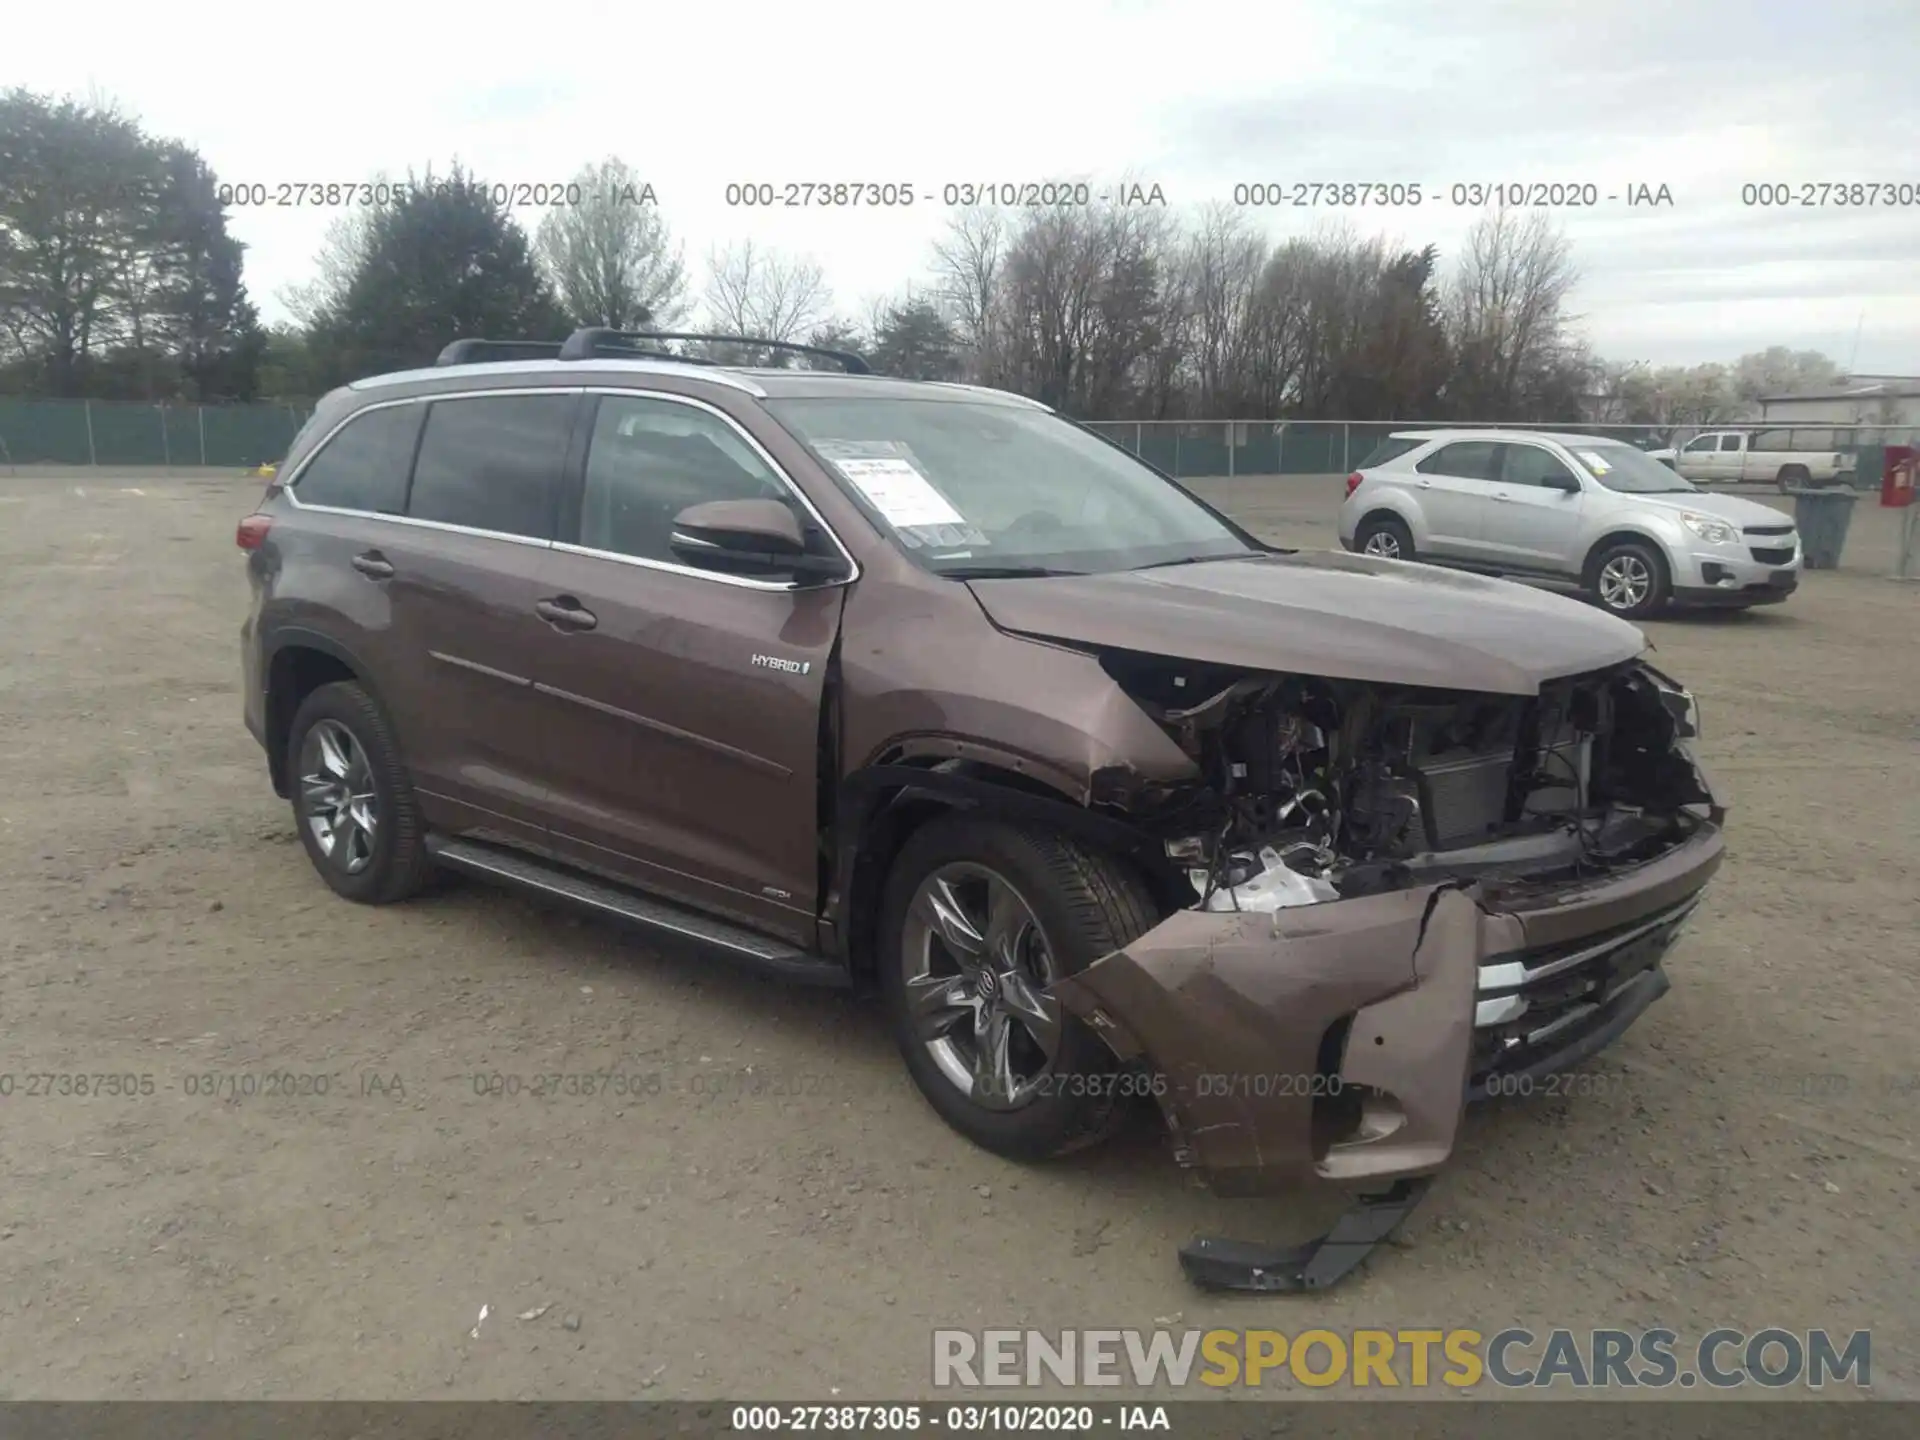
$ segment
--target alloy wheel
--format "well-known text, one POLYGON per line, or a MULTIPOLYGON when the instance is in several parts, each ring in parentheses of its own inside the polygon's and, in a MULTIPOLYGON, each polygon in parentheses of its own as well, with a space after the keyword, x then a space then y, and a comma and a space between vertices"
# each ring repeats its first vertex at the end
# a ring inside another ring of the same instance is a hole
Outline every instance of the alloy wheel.
POLYGON ((319 719, 308 731, 301 748, 299 792, 301 816, 322 855, 346 875, 362 873, 373 861, 379 826, 377 794, 365 749, 346 726, 333 719, 319 719))
POLYGON ((1397 537, 1391 531, 1378 530, 1369 535, 1363 546, 1363 553, 1383 558, 1396 559, 1401 558, 1401 548, 1397 537))
POLYGON ((1063 1018, 1060 1004, 1045 993, 1059 976, 1057 962, 1030 905, 1004 877, 982 865, 956 861, 939 867, 921 883, 907 909, 901 953, 907 1003, 916 1034, 944 1078, 976 1104, 997 1111, 1018 1110, 1039 1095, 1061 1049, 1063 1018))
POLYGON ((1598 592, 1603 602, 1611 609, 1630 610, 1642 604, 1653 588, 1653 576, 1650 568, 1640 556, 1630 553, 1614 555, 1602 568, 1598 577, 1598 592))

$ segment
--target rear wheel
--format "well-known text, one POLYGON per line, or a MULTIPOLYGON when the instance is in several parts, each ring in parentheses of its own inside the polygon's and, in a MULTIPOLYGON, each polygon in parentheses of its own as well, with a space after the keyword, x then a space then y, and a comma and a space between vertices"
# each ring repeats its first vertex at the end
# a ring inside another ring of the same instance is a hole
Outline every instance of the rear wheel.
POLYGON ((1019 1161, 1043 1159, 1097 1142, 1113 1132, 1127 1113, 1128 1086, 1106 1044, 1046 992, 1052 984, 1135 939, 1159 917, 1140 879, 1127 866, 1047 830, 954 816, 934 821, 910 837, 893 866, 882 907, 879 956, 884 1004, 908 1070, 928 1103, 955 1129, 988 1150, 1019 1161))
POLYGON ((407 898, 423 889, 433 872, 415 796, 383 713, 362 687, 348 681, 319 686, 301 703, 290 728, 288 751, 291 801, 300 838, 316 870, 334 892, 359 903, 382 904, 407 898))
POLYGON ((1602 606, 1614 614, 1631 619, 1640 619, 1654 614, 1665 602, 1671 589, 1666 560, 1656 546, 1641 540, 1615 541, 1594 558, 1591 566, 1589 586, 1602 606))
POLYGON ((1405 522, 1391 515, 1375 515, 1362 521, 1356 532, 1356 546, 1361 553, 1389 559, 1411 561, 1416 559, 1413 538, 1405 522))
POLYGON ((1795 485, 1806 485, 1810 478, 1810 472, 1804 465, 1791 464, 1780 467, 1777 478, 1779 493, 1788 493, 1795 485))

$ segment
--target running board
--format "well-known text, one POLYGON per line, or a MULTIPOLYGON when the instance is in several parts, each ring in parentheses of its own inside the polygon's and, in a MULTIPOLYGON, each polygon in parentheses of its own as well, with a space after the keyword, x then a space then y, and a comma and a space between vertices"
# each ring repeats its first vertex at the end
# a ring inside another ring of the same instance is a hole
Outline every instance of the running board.
POLYGON ((767 973, 799 983, 845 989, 850 983, 846 967, 834 960, 719 919, 588 876, 522 852, 474 840, 428 836, 427 847, 434 860, 450 869, 552 898, 660 935, 672 936, 767 973))

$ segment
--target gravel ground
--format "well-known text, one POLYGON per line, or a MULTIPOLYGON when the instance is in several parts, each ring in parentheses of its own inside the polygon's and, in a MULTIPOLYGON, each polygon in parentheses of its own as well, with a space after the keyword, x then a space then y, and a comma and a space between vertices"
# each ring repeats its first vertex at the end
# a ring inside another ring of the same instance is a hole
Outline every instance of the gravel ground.
MULTIPOLYGON (((1223 1301, 1188 1289, 1173 1254, 1194 1232, 1296 1239, 1327 1218, 1330 1198, 1224 1203, 1182 1180, 1150 1122, 1094 1155, 1045 1169, 1018 1168, 970 1147, 925 1109, 869 1005, 737 975, 501 893, 468 886, 385 911, 335 901, 311 872, 239 713, 237 635, 246 585, 231 533, 261 482, 227 476, 81 474, 0 476, 0 1072, 15 1077, 0 1116, 0 1398, 517 1398, 925 1395, 934 1326, 1248 1325, 1623 1326, 1873 1329, 1876 1392, 1915 1395, 1914 1127, 1918 808, 1915 804, 1920 586, 1890 583, 1895 515, 1861 503, 1846 563, 1771 612, 1655 622, 1657 657, 1702 696, 1706 756, 1734 796, 1729 863, 1670 962, 1676 988, 1596 1068, 1596 1095, 1508 1102, 1471 1116, 1459 1154, 1398 1242, 1345 1288, 1309 1299, 1223 1301), (639 1077, 638 1093, 544 1098, 489 1093, 485 1079, 597 1071, 639 1077), (132 1094, 25 1094, 34 1074, 133 1076, 132 1094)), ((1332 544, 1338 480, 1289 478, 1196 484, 1260 531, 1304 545, 1332 544)))

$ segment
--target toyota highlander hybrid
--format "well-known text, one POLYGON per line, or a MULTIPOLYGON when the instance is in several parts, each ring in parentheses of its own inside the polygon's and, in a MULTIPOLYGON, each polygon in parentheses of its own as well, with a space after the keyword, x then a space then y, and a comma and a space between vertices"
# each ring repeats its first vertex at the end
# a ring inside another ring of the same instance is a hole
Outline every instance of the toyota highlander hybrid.
POLYGON ((433 368, 363 380, 324 397, 239 534, 253 596, 243 632, 246 718, 318 874, 347 900, 392 903, 452 870, 538 891, 795 979, 877 990, 913 1082, 948 1124, 999 1155, 1035 1160, 1101 1140, 1147 1095, 1159 1105, 1180 1160, 1234 1196, 1330 1181, 1356 1197, 1327 1238, 1299 1248, 1199 1239, 1181 1251, 1187 1274, 1203 1286, 1278 1291, 1331 1284, 1396 1224, 1452 1150, 1466 1103, 1575 1064, 1615 1039, 1669 987, 1663 957, 1721 861, 1723 808, 1692 750, 1699 718, 1687 691, 1645 662, 1638 628, 1573 598, 1372 555, 1283 549, 1261 542, 1148 465, 1028 399, 964 386, 876 377, 857 356, 812 351, 845 372, 700 363, 663 347, 692 337, 582 330, 564 343, 456 341, 433 368))

